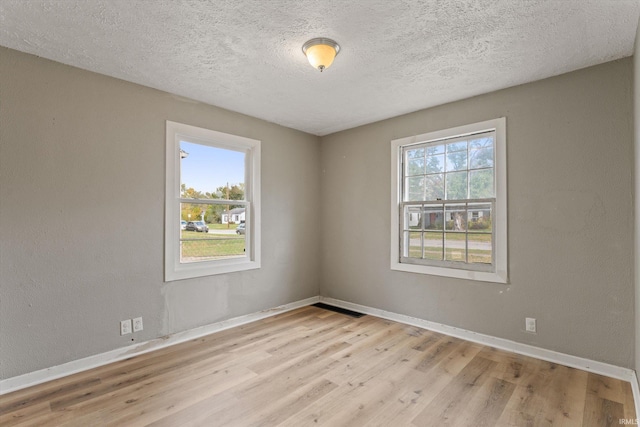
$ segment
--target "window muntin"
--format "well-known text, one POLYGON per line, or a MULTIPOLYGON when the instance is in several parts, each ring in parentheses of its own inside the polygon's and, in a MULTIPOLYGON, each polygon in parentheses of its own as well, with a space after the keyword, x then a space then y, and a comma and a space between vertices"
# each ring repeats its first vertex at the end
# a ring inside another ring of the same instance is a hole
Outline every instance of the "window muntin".
POLYGON ((165 227, 165 281, 260 268, 260 141, 173 122, 167 121, 167 165, 165 227), (237 228, 243 223, 242 229, 237 228))
POLYGON ((494 120, 392 141, 392 237, 391 268, 397 270, 500 282, 507 282, 506 217, 506 157, 505 118, 494 120))

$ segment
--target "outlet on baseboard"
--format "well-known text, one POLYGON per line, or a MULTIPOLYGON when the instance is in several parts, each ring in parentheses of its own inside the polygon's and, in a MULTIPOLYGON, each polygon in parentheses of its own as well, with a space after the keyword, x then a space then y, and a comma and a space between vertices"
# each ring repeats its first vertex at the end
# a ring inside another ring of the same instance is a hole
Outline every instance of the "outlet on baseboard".
POLYGON ((536 319, 534 318, 526 318, 525 321, 525 327, 527 332, 536 333, 536 319))
POLYGON ((138 317, 133 319, 133 331, 135 332, 142 331, 143 329, 143 321, 142 317, 138 317))
POLYGON ((131 319, 126 319, 128 320, 122 320, 120 323, 120 331, 121 335, 125 335, 133 333, 132 332, 132 324, 131 319))

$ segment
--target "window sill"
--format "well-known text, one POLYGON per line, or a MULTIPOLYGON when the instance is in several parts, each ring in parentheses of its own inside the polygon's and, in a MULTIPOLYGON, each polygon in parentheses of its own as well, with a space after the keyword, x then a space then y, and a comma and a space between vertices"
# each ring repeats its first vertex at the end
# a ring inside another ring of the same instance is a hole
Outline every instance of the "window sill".
POLYGON ((258 269, 261 267, 259 262, 243 259, 241 260, 229 260, 225 262, 217 261, 213 263, 202 262, 176 265, 172 271, 167 271, 165 275, 165 282, 215 275, 258 269))
POLYGON ((411 264, 395 262, 391 262, 391 270, 447 277, 471 280, 506 284, 508 281, 508 277, 506 271, 490 272, 485 272, 448 268, 411 264))

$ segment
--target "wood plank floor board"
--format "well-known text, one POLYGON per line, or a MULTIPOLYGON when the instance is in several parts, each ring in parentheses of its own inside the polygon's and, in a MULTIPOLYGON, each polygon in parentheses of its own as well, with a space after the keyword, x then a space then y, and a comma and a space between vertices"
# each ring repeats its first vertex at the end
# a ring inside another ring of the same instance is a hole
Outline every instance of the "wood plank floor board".
MULTIPOLYGON (((106 402, 102 404, 100 410, 111 410, 110 425, 145 425, 183 409, 190 407, 204 398, 222 393, 235 385, 244 383, 256 377, 256 373, 247 368, 246 365, 264 356, 263 352, 255 352, 238 357, 232 358, 214 366, 199 366, 190 372, 181 372, 176 375, 165 375, 161 378, 140 385, 136 388, 131 388, 127 394, 119 395, 119 400, 115 407, 109 406, 106 402), (186 387, 191 391, 188 395, 183 392, 186 387)), ((90 412, 87 420, 90 421, 90 412)))
POLYGON ((302 352, 296 355, 290 357, 284 356, 274 356, 264 359, 249 366, 250 369, 259 374, 264 374, 268 372, 276 372, 282 369, 283 366, 287 366, 297 361, 306 361, 329 356, 335 353, 350 347, 350 344, 339 340, 334 341, 325 341, 321 342, 315 347, 306 352, 302 352))
POLYGON ((109 423, 102 424, 125 425, 118 421, 122 418, 138 418, 141 422, 161 415, 179 410, 183 406, 189 406, 209 393, 228 388, 232 383, 246 380, 257 375, 243 365, 263 356, 259 354, 249 354, 242 357, 230 358, 224 362, 220 360, 215 364, 207 365, 201 362, 187 370, 166 371, 140 381, 129 383, 125 386, 113 389, 106 393, 97 393, 93 399, 78 399, 74 401, 66 401, 64 405, 52 406, 51 421, 55 421, 56 425, 68 423, 72 425, 90 425, 95 413, 102 419, 108 419, 109 423), (189 395, 183 392, 184 387, 190 390, 189 395))
POLYGON ((443 337, 426 350, 424 356, 421 361, 415 369, 419 371, 426 372, 439 364, 442 360, 446 358, 455 351, 457 347, 462 345, 464 341, 451 337, 443 336, 443 337))
MULTIPOLYGON (((224 392, 213 396, 209 396, 188 408, 176 412, 147 425, 157 427, 173 427, 178 426, 183 427, 196 426, 223 425, 216 415, 222 411, 222 408, 232 407, 240 401, 233 393, 224 392)), ((237 420, 243 420, 242 413, 237 416, 237 420)))
POLYGON ((258 414, 247 420, 243 425, 250 426, 279 425, 287 419, 299 412, 300 408, 306 407, 310 406, 324 396, 336 389, 338 385, 323 378, 319 378, 302 387, 294 392, 286 395, 270 404, 258 414))
MULTIPOLYGON (((313 420, 315 424, 359 426, 374 423, 381 415, 387 404, 398 399, 398 395, 410 381, 420 371, 415 371, 415 367, 420 363, 423 353, 416 350, 412 342, 420 342, 420 334, 408 330, 405 339, 397 343, 399 350, 386 355, 374 365, 351 379, 347 384, 350 388, 345 388, 349 392, 338 400, 341 404, 331 411, 330 415, 319 422, 318 417, 313 420)), ((413 393, 426 382, 426 377, 424 382, 418 385, 413 389, 413 393)), ((465 357, 466 353, 460 352, 459 358, 465 357)), ((445 362, 450 362, 456 357, 452 357, 445 362)), ((386 347, 382 351, 390 350, 386 347)))
POLYGON ((320 327, 312 328, 308 328, 295 334, 285 335, 285 339, 281 342, 275 343, 265 350, 268 353, 276 360, 286 359, 308 351, 311 348, 319 346, 326 342, 333 340, 340 340, 341 337, 347 336, 350 333, 340 327, 348 323, 348 319, 337 319, 333 321, 326 319, 325 324, 320 327))
POLYGON ((455 425, 456 416, 460 416, 463 408, 474 395, 490 377, 490 372, 497 363, 493 361, 476 356, 462 370, 423 410, 412 422, 416 425, 421 426, 433 423, 433 425, 444 426, 455 425))
POLYGON ((419 344, 412 348, 417 351, 424 352, 429 348, 435 343, 445 337, 444 335, 434 332, 429 331, 425 331, 419 344))
POLYGON ((50 406, 48 402, 44 401, 39 403, 34 403, 13 409, 0 415, 0 426, 9 425, 19 426, 22 421, 33 423, 33 420, 50 414, 51 412, 50 406))
POLYGON ((586 372, 559 365, 555 365, 555 371, 552 379, 544 393, 546 399, 542 411, 546 420, 550 420, 553 425, 577 426, 582 425, 585 402, 584 395, 584 391, 587 385, 588 375, 586 372))
POLYGON ((605 399, 623 404, 625 403, 625 395, 627 391, 625 386, 629 383, 624 383, 602 375, 593 374, 588 377, 587 391, 605 399))
MULTIPOLYGON (((465 367, 479 350, 480 346, 467 342, 462 342, 460 346, 446 356, 441 358, 440 364, 435 366, 431 376, 427 375, 419 382, 410 381, 419 373, 425 373, 416 369, 423 359, 423 352, 416 351, 414 346, 404 352, 400 352, 400 356, 395 358, 392 364, 367 380, 357 384, 369 385, 369 392, 359 393, 358 399, 350 403, 351 408, 347 407, 341 408, 341 412, 333 416, 340 421, 339 425, 371 425, 377 423, 387 409, 386 407, 389 402, 397 401, 398 396, 406 393, 406 385, 412 386, 410 403, 417 402, 417 397, 422 396, 424 402, 424 389, 434 390, 430 383, 431 379, 437 375, 441 377, 448 375, 455 376, 465 367), (437 366, 438 374, 435 373, 437 366)), ((388 425, 393 425, 399 421, 398 419, 389 419, 388 425)), ((405 425, 409 425, 408 418, 405 425)))
MULTIPOLYGON (((482 348, 482 346, 466 341, 460 341, 452 351, 447 353, 446 356, 442 358, 442 362, 433 366, 431 369, 441 370, 452 375, 456 375, 475 358, 477 357, 482 348)), ((424 370, 424 359, 416 369, 429 372, 424 370)))
MULTIPOLYGON (((516 426, 525 425, 546 425, 544 409, 547 405, 547 401, 546 392, 552 380, 556 365, 545 361, 536 361, 535 364, 537 368, 532 375, 527 376, 521 379, 520 384, 517 386, 502 415, 498 421, 498 425, 512 425, 516 426)), ((583 399, 587 390, 583 390, 583 399)))
POLYGON ((444 375, 435 377, 430 373, 426 373, 418 371, 414 371, 409 375, 403 377, 399 387, 392 398, 387 399, 385 403, 379 407, 377 414, 365 425, 382 427, 395 425, 402 426, 410 426, 412 421, 427 403, 431 401, 451 380, 448 376, 444 375))
MULTIPOLYGON (((420 354, 421 358, 415 363, 407 365, 411 368, 409 374, 399 379, 400 387, 395 393, 395 399, 389 399, 389 403, 381 407, 377 416, 378 420, 372 420, 369 425, 391 425, 398 421, 402 425, 410 425, 412 419, 416 417, 423 407, 432 401, 470 361, 480 350, 481 346, 472 343, 460 341, 459 346, 447 353, 439 352, 439 358, 430 358, 431 368, 425 372, 424 370, 418 370, 414 368, 424 362, 424 355, 420 354)), ((440 339, 445 338, 441 334, 440 339)))
POLYGON ((266 375, 260 376, 232 388, 227 391, 238 397, 237 403, 220 408, 220 411, 211 416, 222 425, 230 425, 235 422, 235 414, 242 413, 244 418, 251 418, 268 409, 274 401, 303 387, 330 370, 338 362, 329 357, 317 358, 314 352, 294 359, 272 370, 266 375))
MULTIPOLYGON (((335 405, 330 412, 321 417, 314 419, 314 424, 332 426, 352 426, 356 427, 365 425, 375 418, 379 411, 380 407, 384 405, 389 399, 393 398, 396 387, 388 379, 380 378, 373 378, 365 382, 360 382, 351 386, 348 394, 344 394, 341 404, 335 405)), ((299 422, 297 418, 294 423, 299 422)))
POLYGON ((0 417, 24 407, 34 406, 40 403, 45 403, 49 408, 51 399, 58 399, 75 392, 93 387, 101 383, 101 379, 92 376, 86 379, 82 379, 80 374, 79 374, 55 380, 38 386, 39 393, 34 394, 32 388, 20 390, 0 398, 0 417))
POLYGON ((629 383, 481 345, 403 324, 370 316, 355 318, 321 308, 308 306, 277 315, 6 395, 0 397, 0 426, 300 426, 314 425, 337 426, 598 426, 619 425, 619 419, 636 419, 631 388, 629 383))
POLYGON ((516 388, 515 384, 508 382, 508 381, 491 377, 486 381, 465 406, 465 410, 459 412, 452 421, 452 425, 482 427, 494 427, 502 413, 508 401, 516 388))
POLYGON ((411 342, 416 338, 408 335, 403 334, 401 328, 386 328, 379 334, 375 334, 371 336, 370 346, 364 345, 361 341, 331 356, 334 359, 339 362, 336 366, 326 377, 335 383, 342 384, 353 382, 361 376, 374 375, 385 367, 393 363, 399 356, 393 351, 389 351, 389 349, 398 348, 402 348, 402 344, 411 342), (368 363, 357 363, 362 360, 366 360, 368 363))
POLYGON ((482 346, 479 356, 498 362, 499 366, 494 371, 494 376, 519 385, 532 381, 532 377, 537 375, 539 369, 545 362, 541 360, 499 350, 495 348, 482 346))
MULTIPOLYGON (((136 388, 144 384, 146 389, 161 389, 166 386, 179 384, 191 381, 195 378, 204 378, 208 375, 215 374, 240 364, 245 360, 252 362, 258 359, 251 354, 240 357, 222 353, 197 352, 189 354, 183 354, 181 358, 172 357, 159 360, 152 359, 144 368, 136 365, 136 369, 119 371, 114 376, 113 372, 108 372, 104 379, 100 384, 88 390, 84 389, 76 394, 68 394, 63 398, 50 400, 52 411, 72 407, 77 407, 81 402, 88 401, 98 405, 102 404, 102 395, 107 399, 127 393, 135 393, 136 388), (182 363, 174 363, 180 359, 182 363)), ((260 357, 268 357, 267 353, 261 353, 260 357)))
POLYGON ((624 409, 622 404, 605 399, 597 396, 592 395, 587 398, 585 408, 584 421, 586 426, 587 425, 607 427, 620 425, 619 420, 624 418, 624 409))

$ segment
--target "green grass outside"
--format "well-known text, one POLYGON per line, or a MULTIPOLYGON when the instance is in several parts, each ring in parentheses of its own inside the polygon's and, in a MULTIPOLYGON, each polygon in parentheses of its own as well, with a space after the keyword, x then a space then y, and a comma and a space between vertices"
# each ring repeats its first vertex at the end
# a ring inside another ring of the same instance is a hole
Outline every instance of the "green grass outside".
POLYGON ((220 224, 214 223, 216 224, 207 224, 210 230, 227 230, 227 229, 231 230, 235 230, 238 226, 240 224, 220 224))
POLYGON ((185 240, 181 241, 181 258, 183 262, 195 261, 206 259, 213 259, 236 256, 245 256, 245 235, 215 235, 183 230, 181 233, 181 239, 195 239, 193 240, 185 240))

